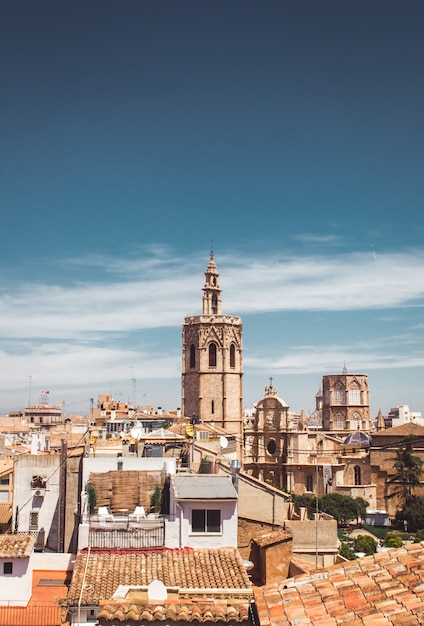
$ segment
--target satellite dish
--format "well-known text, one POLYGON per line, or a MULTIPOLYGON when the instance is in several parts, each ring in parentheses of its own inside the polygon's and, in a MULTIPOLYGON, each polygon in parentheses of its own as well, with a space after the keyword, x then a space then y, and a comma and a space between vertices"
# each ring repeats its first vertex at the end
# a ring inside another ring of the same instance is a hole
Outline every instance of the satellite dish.
POLYGON ((139 427, 134 427, 136 428, 131 429, 130 433, 132 438, 135 439, 140 439, 143 434, 143 429, 139 427))
POLYGON ((148 598, 149 602, 163 602, 167 600, 168 595, 167 590, 165 586, 162 581, 156 579, 151 582, 148 587, 148 598))
POLYGON ((225 436, 221 436, 219 441, 220 443, 221 448, 225 449, 226 448, 228 447, 228 440, 225 436))

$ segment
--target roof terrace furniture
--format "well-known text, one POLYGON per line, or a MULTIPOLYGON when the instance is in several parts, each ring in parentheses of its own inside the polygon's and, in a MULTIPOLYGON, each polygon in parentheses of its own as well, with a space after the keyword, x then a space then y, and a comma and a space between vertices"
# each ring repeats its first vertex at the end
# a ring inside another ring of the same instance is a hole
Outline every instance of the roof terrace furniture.
POLYGON ((106 506, 99 506, 98 509, 98 513, 99 521, 101 524, 105 524, 108 522, 113 522, 115 517, 111 514, 106 506))
POLYGON ((143 506, 136 506, 134 510, 134 512, 129 515, 129 519, 130 521, 139 523, 142 519, 146 519, 146 517, 145 510, 143 506))

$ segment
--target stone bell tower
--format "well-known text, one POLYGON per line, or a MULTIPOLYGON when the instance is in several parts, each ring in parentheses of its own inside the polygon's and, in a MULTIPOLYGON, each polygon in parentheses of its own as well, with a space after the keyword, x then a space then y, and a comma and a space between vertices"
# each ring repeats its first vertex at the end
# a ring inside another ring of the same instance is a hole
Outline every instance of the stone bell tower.
POLYGON ((243 424, 242 419, 242 322, 239 316, 222 314, 221 289, 219 283, 219 275, 212 251, 205 275, 205 283, 203 288, 202 315, 187 316, 184 320, 182 330, 182 409, 185 416, 197 415, 201 421, 225 429, 230 433, 238 435, 237 439, 241 442, 243 424))

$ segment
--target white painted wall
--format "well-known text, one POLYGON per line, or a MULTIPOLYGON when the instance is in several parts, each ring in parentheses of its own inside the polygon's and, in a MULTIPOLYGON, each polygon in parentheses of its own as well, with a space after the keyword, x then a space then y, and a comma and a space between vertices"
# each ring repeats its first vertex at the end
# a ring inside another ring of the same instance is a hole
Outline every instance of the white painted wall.
POLYGON ((29 532, 30 510, 38 510, 38 529, 44 529, 46 540, 53 549, 57 549, 57 532, 56 519, 53 526, 54 518, 58 503, 60 474, 60 455, 23 455, 15 458, 14 465, 14 485, 13 498, 14 508, 13 513, 14 517, 13 524, 15 523, 16 506, 19 506, 18 525, 18 531, 29 532), (36 496, 36 490, 31 488, 31 480, 35 474, 47 477, 47 487, 40 496, 36 496))
POLYGON ((32 574, 33 568, 31 560, 29 557, 11 559, 9 558, 0 557, 0 605, 5 606, 26 606, 31 597, 32 591, 32 574), (4 575, 4 562, 12 562, 13 566, 13 570, 11 575, 4 575))
POLYGON ((176 520, 167 522, 165 533, 166 543, 166 547, 176 547, 181 548, 185 547, 202 548, 237 547, 238 541, 237 501, 229 501, 211 500, 206 499, 190 502, 175 502, 175 508, 171 509, 175 512, 175 517, 171 516, 171 520, 176 520), (221 533, 217 534, 199 533, 195 534, 191 532, 191 513, 193 508, 200 509, 220 509, 221 513, 221 533), (172 540, 175 544, 171 545, 172 540))

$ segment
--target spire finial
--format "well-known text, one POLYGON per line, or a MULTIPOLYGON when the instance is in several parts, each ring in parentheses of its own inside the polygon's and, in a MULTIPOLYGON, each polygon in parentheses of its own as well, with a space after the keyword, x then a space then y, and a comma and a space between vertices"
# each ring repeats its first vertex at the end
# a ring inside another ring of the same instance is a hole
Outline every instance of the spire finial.
POLYGON ((344 361, 343 372, 345 375, 347 372, 346 361, 344 361))
POLYGON ((214 258, 213 243, 213 239, 211 239, 210 257, 213 258, 214 258))

